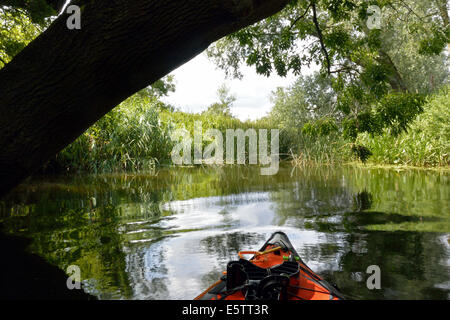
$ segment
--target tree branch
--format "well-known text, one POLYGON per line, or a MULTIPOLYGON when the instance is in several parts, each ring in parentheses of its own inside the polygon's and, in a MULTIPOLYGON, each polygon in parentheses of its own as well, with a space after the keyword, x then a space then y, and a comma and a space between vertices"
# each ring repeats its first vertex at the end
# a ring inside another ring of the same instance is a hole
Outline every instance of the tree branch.
POLYGON ((313 1, 312 5, 313 15, 313 21, 315 25, 322 50, 325 56, 327 63, 327 67, 328 73, 330 76, 331 72, 331 64, 328 52, 324 44, 322 32, 318 21, 317 16, 316 4, 313 1))
POLYGON ((290 27, 289 30, 290 30, 294 27, 297 22, 305 17, 309 11, 309 8, 310 10, 312 4, 309 4, 307 8, 303 14, 297 18, 292 22, 290 27))

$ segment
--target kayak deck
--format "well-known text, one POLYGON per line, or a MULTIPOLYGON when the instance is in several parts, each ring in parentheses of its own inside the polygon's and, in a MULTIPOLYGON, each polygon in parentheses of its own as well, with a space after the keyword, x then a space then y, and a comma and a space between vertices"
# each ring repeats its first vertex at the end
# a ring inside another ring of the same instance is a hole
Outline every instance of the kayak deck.
POLYGON ((229 262, 222 278, 201 294, 194 300, 340 300, 344 299, 341 293, 333 286, 313 272, 301 259, 290 242, 286 234, 282 232, 275 232, 259 251, 248 251, 240 252, 238 261, 229 262), (254 254, 250 260, 243 259, 243 254, 254 254))

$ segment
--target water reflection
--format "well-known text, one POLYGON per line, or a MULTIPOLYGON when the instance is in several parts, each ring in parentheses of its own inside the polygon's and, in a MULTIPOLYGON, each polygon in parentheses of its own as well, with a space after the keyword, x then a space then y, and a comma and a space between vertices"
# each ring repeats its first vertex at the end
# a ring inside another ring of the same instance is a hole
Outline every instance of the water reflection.
POLYGON ((352 168, 315 168, 307 171, 281 168, 277 176, 260 176, 258 167, 222 167, 218 168, 181 168, 161 170, 156 176, 143 174, 63 177, 28 182, 0 204, 0 221, 8 233, 31 236, 33 240, 30 250, 63 269, 72 264, 80 265, 86 291, 104 299, 191 299, 217 279, 230 259, 235 259, 239 250, 259 248, 272 231, 285 231, 306 262, 327 279, 336 283, 348 297, 362 299, 448 299, 450 290, 449 246, 450 220, 448 173, 413 171, 400 172, 389 170, 352 168), (382 290, 368 290, 365 285, 367 267, 373 264, 379 265, 382 272, 382 290))

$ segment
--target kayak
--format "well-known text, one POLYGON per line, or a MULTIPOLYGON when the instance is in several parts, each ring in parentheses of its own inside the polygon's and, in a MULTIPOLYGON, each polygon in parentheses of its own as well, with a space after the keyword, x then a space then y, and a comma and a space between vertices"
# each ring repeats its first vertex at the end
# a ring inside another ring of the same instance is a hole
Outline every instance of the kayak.
POLYGON ((287 235, 282 232, 274 232, 259 251, 239 251, 239 260, 229 262, 223 276, 215 283, 193 300, 343 300, 344 298, 335 285, 331 284, 312 271, 302 260, 292 245, 287 235), (245 255, 253 255, 249 260, 245 259, 245 255))

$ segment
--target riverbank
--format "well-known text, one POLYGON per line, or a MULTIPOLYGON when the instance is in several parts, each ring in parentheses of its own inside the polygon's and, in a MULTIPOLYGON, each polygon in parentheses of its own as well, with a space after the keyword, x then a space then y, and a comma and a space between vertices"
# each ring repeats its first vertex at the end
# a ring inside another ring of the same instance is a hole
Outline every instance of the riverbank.
POLYGON ((343 164, 345 166, 354 166, 362 168, 373 169, 385 169, 402 171, 405 170, 418 170, 431 171, 446 172, 450 172, 450 165, 444 166, 429 167, 421 166, 400 165, 386 164, 380 164, 368 162, 369 163, 353 162, 348 162, 343 164))
MULTIPOLYGON (((91 127, 74 142, 49 161, 40 173, 82 172, 95 173, 150 170, 158 166, 172 164, 172 152, 179 142, 173 135, 182 128, 188 136, 196 138, 196 125, 201 124, 202 139, 191 144, 189 157, 193 160, 194 156, 193 145, 199 142, 203 151, 215 140, 205 133, 211 129, 215 130, 215 136, 227 137, 227 130, 242 129, 242 132, 260 132, 265 129, 270 137, 272 128, 279 130, 279 155, 281 160, 291 160, 297 166, 309 166, 317 164, 341 165, 361 159, 361 151, 367 154, 366 163, 371 165, 446 169, 450 166, 450 128, 447 123, 450 118, 450 88, 445 86, 440 92, 429 97, 423 112, 409 125, 408 130, 399 134, 394 134, 387 130, 378 135, 359 134, 355 141, 345 140, 340 132, 330 132, 326 135, 311 136, 303 132, 301 127, 285 126, 274 117, 269 116, 253 121, 242 121, 229 115, 202 113, 188 113, 176 110, 155 98, 138 95, 133 96, 124 102, 91 127)), ((246 164, 249 160, 251 133, 245 145, 246 164)), ((226 159, 226 150, 221 156, 226 159)))

